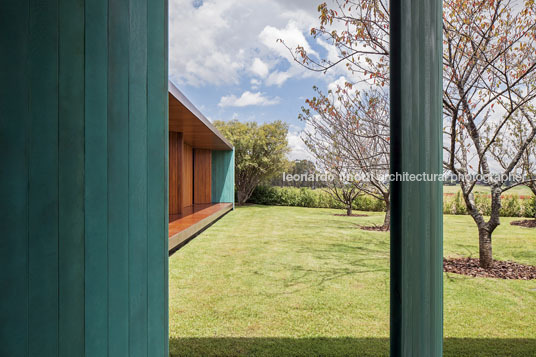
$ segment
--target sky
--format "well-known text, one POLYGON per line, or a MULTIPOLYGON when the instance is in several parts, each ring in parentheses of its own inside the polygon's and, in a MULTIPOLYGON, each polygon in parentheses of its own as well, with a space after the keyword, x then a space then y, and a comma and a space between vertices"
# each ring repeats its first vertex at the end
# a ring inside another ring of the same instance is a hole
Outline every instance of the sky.
POLYGON ((331 46, 310 36, 310 29, 318 24, 317 1, 310 0, 169 0, 169 76, 173 82, 209 120, 230 120, 266 122, 281 120, 289 125, 288 141, 291 148, 289 159, 312 158, 300 137, 305 124, 297 118, 306 99, 314 95, 312 87, 315 85, 324 90, 343 80, 346 73, 344 68, 336 68, 325 74, 309 71, 294 61, 287 49, 278 39, 283 39, 289 47, 304 46, 307 51, 320 56, 331 58, 335 55, 331 46))

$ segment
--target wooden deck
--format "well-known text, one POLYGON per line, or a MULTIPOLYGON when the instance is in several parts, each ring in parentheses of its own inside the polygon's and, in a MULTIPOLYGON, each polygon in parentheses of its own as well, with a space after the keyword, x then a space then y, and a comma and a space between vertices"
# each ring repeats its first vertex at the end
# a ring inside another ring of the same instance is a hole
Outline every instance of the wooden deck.
POLYGON ((216 203, 214 204, 198 204, 184 208, 181 215, 169 215, 169 246, 168 250, 170 251, 215 221, 233 208, 232 203, 216 203))

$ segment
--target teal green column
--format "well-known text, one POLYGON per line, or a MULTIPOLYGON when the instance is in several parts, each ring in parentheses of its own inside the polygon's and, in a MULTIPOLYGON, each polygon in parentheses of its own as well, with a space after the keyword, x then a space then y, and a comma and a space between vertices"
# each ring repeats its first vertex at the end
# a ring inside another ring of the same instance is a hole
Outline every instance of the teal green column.
POLYGON ((0 215, 0 356, 168 356, 168 326, 167 143, 168 137, 167 0, 7 0, 0 3, 0 215))
POLYGON ((212 203, 234 203, 234 147, 233 150, 223 151, 212 150, 212 203))
MULTIPOLYGON (((442 356, 442 326, 443 322, 442 305, 442 183, 438 181, 410 181, 392 180, 391 199, 392 209, 391 220, 391 356, 442 356)), ((391 174, 442 174, 442 2, 438 0, 402 0, 391 2, 391 94, 391 174)))

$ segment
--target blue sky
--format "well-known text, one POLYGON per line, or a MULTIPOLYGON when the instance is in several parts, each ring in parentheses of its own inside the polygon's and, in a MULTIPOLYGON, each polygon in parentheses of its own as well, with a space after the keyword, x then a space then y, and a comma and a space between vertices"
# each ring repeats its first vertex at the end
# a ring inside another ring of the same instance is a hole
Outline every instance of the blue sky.
POLYGON ((294 47, 299 44, 321 56, 333 56, 329 45, 312 38, 309 34, 310 28, 318 24, 317 3, 313 0, 170 0, 169 52, 170 78, 192 102, 211 120, 232 120, 265 122, 281 120, 289 124, 290 130, 288 139, 291 150, 290 159, 310 158, 300 137, 304 124, 297 119, 305 100, 313 95, 313 85, 326 89, 347 74, 342 67, 324 74, 312 72, 293 62, 288 51, 277 39, 283 39, 289 46, 294 47))

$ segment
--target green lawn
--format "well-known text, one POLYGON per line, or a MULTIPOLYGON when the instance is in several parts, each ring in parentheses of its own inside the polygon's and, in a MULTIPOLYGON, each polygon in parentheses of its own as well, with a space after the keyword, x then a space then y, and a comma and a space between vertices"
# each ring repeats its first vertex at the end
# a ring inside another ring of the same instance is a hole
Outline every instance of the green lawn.
MULTIPOLYGON (((533 196, 532 190, 526 186, 516 186, 505 192, 506 195, 514 195, 533 196)), ((451 193, 455 194, 461 191, 460 185, 449 186, 444 184, 443 189, 443 193, 451 193)), ((476 185, 474 189, 474 193, 485 193, 490 194, 490 186, 476 185)))
MULTIPOLYGON (((382 214, 368 213, 369 217, 339 217, 336 210, 286 207, 248 206, 231 212, 183 248, 170 257, 170 351, 173 356, 234 356, 239 355, 272 356, 387 356, 389 347, 389 242, 388 233, 363 231, 357 228, 358 224, 381 224, 382 214)), ((445 356, 533 356, 536 349, 536 281, 510 281, 467 277, 450 274, 444 276, 445 304, 445 356)), ((497 259, 510 259, 529 264, 536 264, 536 231, 525 228, 509 226, 510 219, 505 219, 494 235, 494 254, 497 259)), ((445 255, 477 255, 476 229, 468 216, 445 216, 445 255)))

